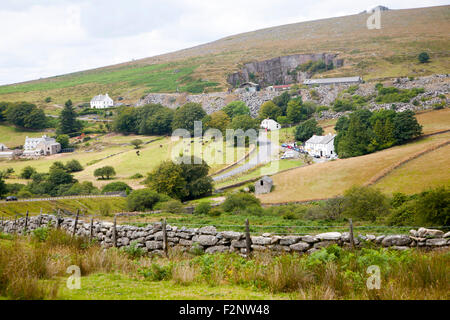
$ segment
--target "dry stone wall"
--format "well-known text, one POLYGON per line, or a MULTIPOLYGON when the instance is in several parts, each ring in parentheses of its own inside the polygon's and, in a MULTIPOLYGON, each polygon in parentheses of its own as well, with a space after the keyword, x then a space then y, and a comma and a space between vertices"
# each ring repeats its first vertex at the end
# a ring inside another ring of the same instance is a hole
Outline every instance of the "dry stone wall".
MULTIPOLYGON (((246 241, 244 233, 232 231, 218 231, 212 226, 207 226, 200 228, 191 228, 171 226, 167 225, 166 230, 169 247, 177 247, 183 250, 200 250, 207 253, 232 252, 246 253, 246 241)), ((252 250, 257 251, 264 251, 268 250, 277 253, 289 252, 310 253, 333 244, 345 247, 350 247, 350 235, 346 232, 328 232, 315 235, 298 235, 278 236, 267 233, 260 236, 251 236, 252 250)), ((398 250, 407 250, 414 247, 434 249, 435 248, 448 248, 450 244, 450 232, 445 233, 440 230, 421 228, 417 230, 411 230, 409 235, 402 234, 394 235, 360 235, 354 238, 355 245, 360 246, 365 242, 370 242, 383 247, 388 247, 398 250)), ((126 225, 116 225, 116 247, 128 247, 134 242, 147 253, 162 253, 163 245, 163 236, 162 223, 155 223, 146 227, 141 227, 126 225)), ((72 234, 75 222, 74 218, 58 218, 53 215, 43 215, 30 217, 27 222, 27 230, 31 231, 44 226, 58 227, 72 234)), ((112 222, 93 222, 92 233, 92 238, 97 240, 103 247, 114 247, 114 227, 112 222)), ((23 234, 25 226, 25 217, 16 220, 0 221, 0 232, 11 234, 23 234)), ((80 220, 77 224, 76 236, 91 237, 91 224, 80 220)))

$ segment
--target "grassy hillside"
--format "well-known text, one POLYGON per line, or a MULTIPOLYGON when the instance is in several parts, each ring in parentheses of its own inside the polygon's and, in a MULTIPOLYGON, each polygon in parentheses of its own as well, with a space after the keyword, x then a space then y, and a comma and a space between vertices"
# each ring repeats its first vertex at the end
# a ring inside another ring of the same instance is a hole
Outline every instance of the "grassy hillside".
POLYGON ((285 25, 231 36, 199 46, 159 56, 108 67, 14 85, 0 87, 0 100, 14 101, 25 100, 35 102, 50 108, 54 103, 61 104, 70 97, 75 102, 86 102, 95 94, 107 92, 115 98, 123 96, 126 102, 133 102, 145 93, 152 92, 175 92, 178 86, 181 91, 223 90, 226 86, 226 76, 240 67, 243 63, 297 53, 335 52, 346 61, 343 68, 329 71, 322 76, 338 76, 361 75, 367 80, 389 77, 426 75, 436 73, 447 73, 450 68, 450 55, 448 51, 450 44, 450 34, 444 30, 450 30, 450 6, 423 8, 382 12, 382 30, 368 30, 366 26, 367 14, 358 14, 342 17, 285 25), (427 64, 418 64, 417 55, 423 51, 430 52, 431 62, 427 64), (47 105, 42 101, 49 96, 53 98, 53 103, 47 105))

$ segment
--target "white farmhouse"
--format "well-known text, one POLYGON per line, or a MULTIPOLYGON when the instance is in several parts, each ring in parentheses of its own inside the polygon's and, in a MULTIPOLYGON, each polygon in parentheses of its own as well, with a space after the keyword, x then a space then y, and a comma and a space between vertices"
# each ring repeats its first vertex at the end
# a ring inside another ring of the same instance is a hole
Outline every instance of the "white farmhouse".
POLYGON ((264 119, 261 123, 260 127, 264 129, 271 130, 269 131, 277 130, 281 129, 281 125, 279 123, 272 119, 264 119))
POLYGON ((24 148, 23 156, 35 156, 50 155, 58 153, 61 151, 61 144, 54 139, 44 135, 40 138, 32 138, 26 137, 25 141, 24 148))
POLYGON ((332 157, 336 156, 334 149, 334 140, 337 135, 329 133, 329 134, 325 136, 321 136, 313 135, 310 139, 305 142, 305 146, 304 148, 309 154, 313 156, 328 157, 332 157))
POLYGON ((104 94, 106 95, 98 95, 93 98, 90 103, 91 107, 91 108, 102 109, 112 107, 114 106, 114 102, 112 98, 109 97, 108 93, 104 94))

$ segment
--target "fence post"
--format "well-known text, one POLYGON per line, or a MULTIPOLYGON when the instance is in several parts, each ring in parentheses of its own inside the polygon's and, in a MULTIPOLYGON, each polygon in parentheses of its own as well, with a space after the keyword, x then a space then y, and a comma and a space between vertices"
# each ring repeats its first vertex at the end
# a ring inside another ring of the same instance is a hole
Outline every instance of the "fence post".
POLYGON ((91 218, 90 225, 90 232, 89 241, 92 242, 93 234, 93 224, 94 220, 95 219, 91 218))
POLYGON ((56 228, 59 229, 60 227, 60 209, 57 210, 56 220, 57 220, 56 224, 56 228))
POLYGON ((353 229, 353 225, 351 217, 349 220, 350 227, 349 225, 350 230, 349 228, 350 242, 351 248, 354 249, 355 247, 354 240, 353 229))
POLYGON ((79 210, 78 208, 77 212, 73 228, 73 238, 76 234, 77 225, 78 221, 79 215, 79 210))
POLYGON ((250 220, 246 219, 245 224, 245 228, 246 246, 246 251, 247 257, 250 257, 251 253, 251 247, 252 241, 251 241, 249 225, 249 221, 250 220))
POLYGON ((23 233, 25 235, 27 231, 28 223, 29 212, 27 209, 26 213, 25 222, 23 233))
POLYGON ((163 249, 166 256, 167 258, 168 254, 168 246, 167 231, 166 229, 167 225, 166 220, 164 217, 162 224, 163 240, 163 249))
POLYGON ((114 221, 112 235, 113 247, 117 247, 117 236, 116 238, 117 232, 117 215, 114 216, 114 221))

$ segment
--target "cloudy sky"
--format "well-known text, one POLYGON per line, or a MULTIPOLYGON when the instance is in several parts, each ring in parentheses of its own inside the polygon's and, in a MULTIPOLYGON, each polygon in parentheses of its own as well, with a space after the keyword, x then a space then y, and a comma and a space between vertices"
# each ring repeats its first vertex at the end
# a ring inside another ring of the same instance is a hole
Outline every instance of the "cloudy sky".
POLYGON ((152 56, 194 46, 230 35, 278 25, 358 13, 380 4, 396 9, 432 6, 448 4, 449 0, 396 0, 392 1, 364 0, 358 1, 348 0, 205 0, 32 0, 1 0, 0 11, 0 19, 2 26, 0 30, 0 85, 41 78, 99 67, 152 56))

